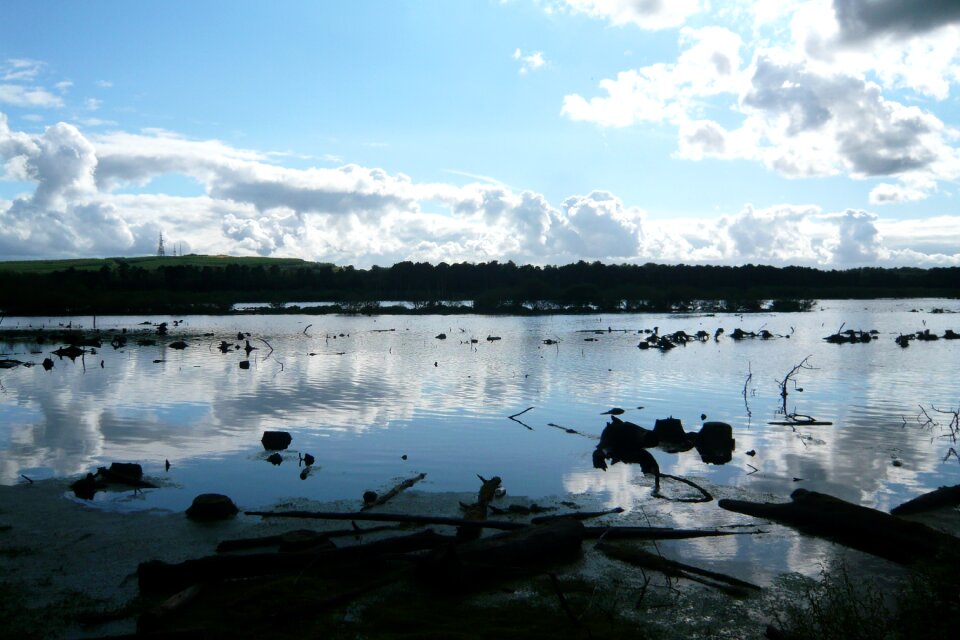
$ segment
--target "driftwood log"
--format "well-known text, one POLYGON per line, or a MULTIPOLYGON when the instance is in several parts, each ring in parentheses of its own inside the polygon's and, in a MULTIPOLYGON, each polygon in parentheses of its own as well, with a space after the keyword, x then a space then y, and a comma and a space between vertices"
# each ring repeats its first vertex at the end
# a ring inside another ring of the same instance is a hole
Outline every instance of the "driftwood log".
POLYGON ((960 504, 960 485, 955 485, 950 487, 942 487, 912 499, 892 509, 891 514, 898 516, 914 514, 949 506, 955 506, 960 504))
POLYGON ((434 584, 439 582, 460 587, 476 569, 503 571, 518 567, 527 567, 569 558, 579 552, 584 535, 584 527, 579 521, 562 520, 491 536, 467 543, 457 544, 455 537, 439 535, 430 530, 406 536, 399 536, 365 544, 324 551, 297 553, 263 553, 235 556, 214 555, 173 564, 157 561, 142 563, 138 568, 139 587, 142 593, 164 593, 182 590, 193 585, 299 571, 317 571, 340 567, 355 568, 368 561, 381 559, 385 556, 434 549, 438 551, 419 562, 420 573, 434 584))
MULTIPOLYGON (((394 522, 409 524, 462 526, 471 525, 484 528, 508 531, 524 529, 531 525, 521 522, 494 520, 476 521, 452 517, 360 512, 344 513, 338 512, 292 511, 274 512, 249 511, 245 514, 266 517, 394 522)), ((662 539, 682 539, 759 533, 757 531, 743 532, 730 532, 713 529, 679 529, 664 527, 599 526, 584 528, 584 536, 597 539, 602 536, 609 538, 662 539)), ((619 513, 618 508, 608 511, 586 513, 588 517, 619 513)), ((549 519, 534 518, 532 523, 544 523, 564 518, 562 516, 549 516, 549 519)), ((577 519, 576 515, 571 515, 572 519, 577 519)))
POLYGON ((905 521, 881 511, 853 504, 822 493, 799 489, 792 493, 790 503, 761 503, 726 499, 719 502, 721 508, 790 525, 810 534, 827 537, 841 544, 903 564, 909 564, 918 560, 934 558, 946 545, 957 545, 958 539, 918 523, 905 521))
POLYGON ((166 593, 184 589, 194 584, 215 582, 229 579, 248 578, 297 571, 319 570, 347 563, 356 563, 380 557, 386 554, 403 553, 433 548, 451 541, 450 537, 437 534, 430 529, 416 534, 390 538, 365 544, 324 551, 305 553, 262 553, 234 556, 214 555, 172 564, 160 561, 148 561, 139 565, 137 574, 140 590, 144 593, 166 593))
POLYGON ((294 518, 332 520, 345 520, 391 522, 396 522, 408 524, 457 526, 470 525, 485 528, 504 530, 514 530, 524 528, 527 524, 519 522, 485 520, 477 521, 452 517, 381 513, 359 512, 288 511, 287 511, 248 511, 244 514, 266 517, 294 518))

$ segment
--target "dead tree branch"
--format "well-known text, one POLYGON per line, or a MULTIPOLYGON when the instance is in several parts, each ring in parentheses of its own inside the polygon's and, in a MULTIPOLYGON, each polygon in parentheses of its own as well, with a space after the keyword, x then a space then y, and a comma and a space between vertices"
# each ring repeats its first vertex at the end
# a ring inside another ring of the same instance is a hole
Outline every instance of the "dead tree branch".
POLYGON ((797 387, 795 377, 803 370, 811 370, 816 369, 807 363, 812 356, 807 356, 798 364, 793 367, 784 377, 782 381, 776 381, 780 389, 780 395, 782 399, 781 412, 785 416, 789 415, 787 408, 788 387, 792 380, 795 389, 797 387))

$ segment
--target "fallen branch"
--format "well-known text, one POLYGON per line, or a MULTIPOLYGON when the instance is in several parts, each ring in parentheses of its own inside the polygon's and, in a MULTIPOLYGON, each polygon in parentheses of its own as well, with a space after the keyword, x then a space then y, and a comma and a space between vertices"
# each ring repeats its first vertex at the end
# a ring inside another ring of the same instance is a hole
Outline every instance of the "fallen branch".
POLYGON ((467 525, 500 530, 514 530, 526 527, 526 523, 505 521, 475 520, 438 516, 427 516, 400 514, 360 512, 330 512, 296 511, 275 512, 265 511, 246 511, 244 514, 265 517, 298 518, 308 519, 395 522, 410 524, 462 526, 467 525))
POLYGON ((624 509, 619 507, 608 510, 591 512, 571 512, 563 514, 533 517, 530 522, 532 524, 541 524, 563 519, 583 520, 590 519, 607 515, 623 513, 624 509))
POLYGON ((695 498, 668 498, 659 494, 659 490, 655 491, 654 496, 662 499, 677 502, 693 503, 710 502, 715 498, 705 489, 693 482, 684 478, 667 474, 660 473, 659 477, 672 479, 688 485, 699 491, 703 497, 695 498))
POLYGON ((426 473, 421 473, 416 476, 403 481, 395 486, 371 503, 365 505, 360 509, 363 511, 384 504, 404 490, 413 486, 418 482, 426 477, 426 473))
POLYGON ((626 548, 601 542, 597 542, 595 548, 608 556, 625 562, 661 572, 668 576, 691 580, 737 595, 743 595, 745 590, 762 590, 759 586, 721 573, 708 570, 664 558, 640 549, 632 548, 626 548))

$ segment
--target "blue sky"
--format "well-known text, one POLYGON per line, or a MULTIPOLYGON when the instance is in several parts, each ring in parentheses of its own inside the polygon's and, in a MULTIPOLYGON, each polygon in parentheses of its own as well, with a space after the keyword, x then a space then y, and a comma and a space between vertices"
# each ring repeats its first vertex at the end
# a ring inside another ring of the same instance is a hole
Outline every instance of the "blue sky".
POLYGON ((396 2, 7 2, 0 13, 0 259, 150 254, 160 233, 187 252, 299 257, 365 266, 408 259, 435 262, 506 260, 550 265, 583 259, 616 262, 808 264, 827 267, 960 264, 960 218, 956 202, 960 163, 960 4, 943 0, 740 0, 718 4, 695 0, 487 0, 396 2))

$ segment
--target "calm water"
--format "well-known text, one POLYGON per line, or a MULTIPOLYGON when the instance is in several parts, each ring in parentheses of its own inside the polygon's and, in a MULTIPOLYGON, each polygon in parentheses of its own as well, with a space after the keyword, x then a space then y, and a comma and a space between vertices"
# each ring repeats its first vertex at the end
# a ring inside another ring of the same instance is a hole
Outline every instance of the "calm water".
MULTIPOLYGON (((960 462, 943 458, 951 445, 939 429, 923 430, 914 419, 920 406, 956 409, 960 403, 960 341, 916 342, 902 350, 893 341, 900 332, 960 330, 960 302, 949 300, 824 301, 815 313, 695 316, 655 315, 519 317, 428 316, 410 317, 275 316, 187 317, 155 346, 135 346, 136 332, 154 332, 140 322, 173 321, 165 317, 110 317, 96 320, 100 330, 126 327, 133 333, 129 345, 116 351, 107 344, 82 361, 58 360, 49 373, 39 366, 0 370, 0 483, 14 484, 22 473, 32 478, 75 476, 115 461, 136 461, 164 487, 131 497, 130 492, 99 494, 96 503, 112 508, 185 508, 198 492, 225 492, 244 508, 262 507, 286 497, 356 501, 365 489, 383 490, 402 477, 427 472, 418 489, 428 492, 476 491, 477 475, 501 475, 510 496, 564 496, 654 513, 672 512, 676 524, 696 525, 723 519, 715 506, 677 509, 651 498, 652 481, 634 467, 618 463, 605 472, 592 468, 593 440, 552 427, 549 422, 599 436, 611 406, 628 409, 623 418, 651 428, 655 418, 677 416, 689 432, 699 430, 701 414, 733 424, 736 446, 731 463, 721 466, 704 464, 696 452, 655 454, 664 472, 702 480, 723 494, 784 498, 798 485, 885 510, 927 489, 960 482, 960 462), (665 353, 638 350, 639 330, 656 327, 662 332, 726 329, 719 341, 690 344, 665 353), (787 409, 833 422, 833 426, 771 427, 781 400, 777 381, 806 356, 814 369, 800 371, 787 409), (279 466, 268 463, 259 438, 268 428, 291 431, 294 440, 279 466), (869 344, 832 345, 821 339, 844 325, 846 329, 878 330, 880 339, 869 344), (235 341, 238 330, 251 333, 250 369, 239 368, 244 351, 218 352, 219 340, 235 341), (735 341, 728 336, 737 326, 751 332, 765 329, 790 338, 735 341), (317 458, 310 476, 301 480, 297 457, 307 451, 317 458), (182 351, 165 346, 180 337, 190 344, 182 351), (533 406, 519 418, 526 426, 506 417, 533 406)), ((58 345, 30 345, 0 344, 4 357, 39 362, 58 345)), ((7 318, 1 328, 65 324, 90 326, 92 319, 7 318)))

